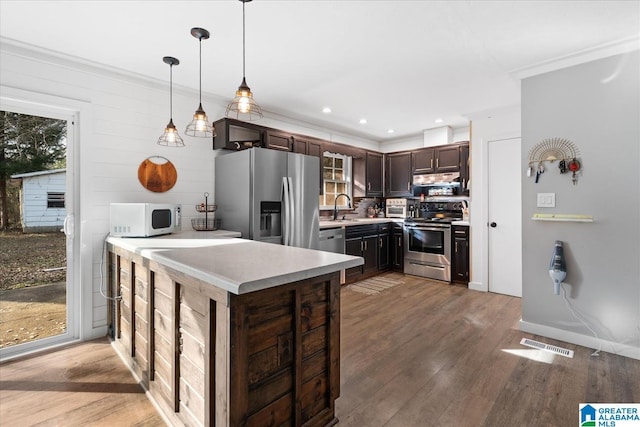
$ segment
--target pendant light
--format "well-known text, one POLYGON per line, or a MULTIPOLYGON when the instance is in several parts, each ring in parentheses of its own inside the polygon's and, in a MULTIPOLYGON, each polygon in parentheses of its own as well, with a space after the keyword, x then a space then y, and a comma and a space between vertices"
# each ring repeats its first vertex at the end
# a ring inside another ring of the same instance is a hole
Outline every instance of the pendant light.
POLYGON ((243 4, 243 78, 241 84, 236 92, 236 97, 228 104, 226 111, 226 116, 238 119, 242 118, 249 120, 253 120, 264 117, 262 111, 259 105, 254 101, 252 93, 246 82, 245 73, 245 3, 252 0, 240 0, 243 4))
POLYGON ((201 56, 202 58, 201 41, 210 37, 210 33, 205 29, 195 27, 191 29, 191 35, 199 40, 199 60, 200 64, 199 75, 199 105, 194 114, 193 119, 186 128, 185 134, 196 137, 211 137, 215 136, 215 131, 213 127, 210 123, 206 114, 202 107, 202 98, 201 93, 202 79, 201 75, 202 63, 201 56))
POLYGON ((179 60, 176 58, 168 56, 163 57, 163 61, 170 66, 170 120, 165 129, 163 134, 158 140, 158 144, 163 146, 180 147, 184 147, 185 145, 176 128, 172 120, 172 67, 175 65, 179 65, 179 60))

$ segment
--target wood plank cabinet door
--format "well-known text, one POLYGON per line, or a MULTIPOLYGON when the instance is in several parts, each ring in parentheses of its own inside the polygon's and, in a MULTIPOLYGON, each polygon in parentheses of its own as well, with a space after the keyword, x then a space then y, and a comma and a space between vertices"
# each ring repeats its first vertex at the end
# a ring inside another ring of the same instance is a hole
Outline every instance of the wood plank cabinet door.
POLYGON ((435 172, 439 173, 444 172, 455 172, 459 171, 460 167, 460 152, 459 145, 454 145, 452 146, 436 147, 434 156, 435 160, 435 172))
POLYGON ((386 187, 385 196, 390 197, 395 197, 412 196, 411 186, 412 182, 411 152, 403 152, 399 153, 386 154, 386 163, 387 167, 385 171, 385 178, 386 187))

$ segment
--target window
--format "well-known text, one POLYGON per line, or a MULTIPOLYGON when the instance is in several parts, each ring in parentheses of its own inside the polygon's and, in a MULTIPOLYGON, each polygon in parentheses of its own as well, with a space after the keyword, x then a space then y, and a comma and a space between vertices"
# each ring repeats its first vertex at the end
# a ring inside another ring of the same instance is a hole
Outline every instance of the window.
MULTIPOLYGON (((344 155, 327 152, 323 153, 323 182, 324 194, 320 196, 320 209, 333 209, 336 196, 342 193, 351 197, 352 192, 351 177, 351 157, 344 155)), ((338 199, 338 208, 343 209, 348 209, 348 200, 345 196, 338 199)))
POLYGON ((63 192, 48 192, 47 195, 47 208, 64 208, 65 206, 65 193, 63 192))

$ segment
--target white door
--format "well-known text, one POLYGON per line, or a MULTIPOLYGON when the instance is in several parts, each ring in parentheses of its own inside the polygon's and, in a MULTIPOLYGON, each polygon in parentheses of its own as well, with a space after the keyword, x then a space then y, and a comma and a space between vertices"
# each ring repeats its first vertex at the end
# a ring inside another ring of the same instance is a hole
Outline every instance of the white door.
POLYGON ((517 138, 488 141, 488 249, 488 290, 492 292, 522 297, 522 254, 521 211, 521 179, 523 171, 521 169, 521 139, 517 138))

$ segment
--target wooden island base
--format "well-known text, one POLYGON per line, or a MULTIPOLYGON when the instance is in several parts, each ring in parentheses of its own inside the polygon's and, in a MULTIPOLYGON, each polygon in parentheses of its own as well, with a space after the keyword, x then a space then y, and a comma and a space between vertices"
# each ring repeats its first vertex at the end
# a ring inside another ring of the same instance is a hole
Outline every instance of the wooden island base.
POLYGON ((340 311, 339 272, 332 273, 249 293, 236 295, 212 284, 192 277, 117 246, 109 244, 109 281, 111 294, 120 297, 109 312, 115 348, 129 365, 169 423, 177 425, 236 426, 323 426, 336 424, 334 403, 339 394, 340 311))

